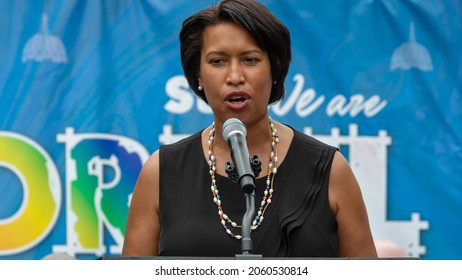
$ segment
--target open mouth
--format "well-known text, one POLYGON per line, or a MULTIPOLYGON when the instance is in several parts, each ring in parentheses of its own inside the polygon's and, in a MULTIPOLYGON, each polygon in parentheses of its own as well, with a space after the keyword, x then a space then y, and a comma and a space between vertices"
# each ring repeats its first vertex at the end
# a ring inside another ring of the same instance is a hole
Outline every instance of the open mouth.
POLYGON ((228 101, 234 103, 238 103, 243 102, 247 99, 243 97, 236 96, 236 97, 229 98, 228 101))

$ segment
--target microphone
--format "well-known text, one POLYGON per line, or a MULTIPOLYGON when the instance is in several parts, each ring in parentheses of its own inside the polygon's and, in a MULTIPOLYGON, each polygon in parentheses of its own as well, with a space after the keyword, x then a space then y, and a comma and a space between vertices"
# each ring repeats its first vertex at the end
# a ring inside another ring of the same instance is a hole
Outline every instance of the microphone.
POLYGON ((255 177, 252 169, 250 163, 250 159, 248 150, 246 142, 246 128, 244 124, 238 119, 234 118, 230 118, 223 124, 222 133, 224 139, 226 140, 231 151, 231 156, 238 175, 238 181, 244 193, 251 194, 255 189, 255 177))
POLYGON ((238 181, 245 195, 246 201, 246 211, 243 217, 242 224, 242 238, 241 243, 242 255, 236 255, 236 259, 262 259, 262 255, 252 255, 253 246, 251 236, 251 228, 252 220, 255 216, 255 176, 251 167, 249 154, 246 142, 246 127, 239 119, 231 118, 226 121, 223 125, 222 132, 223 137, 227 142, 231 152, 231 156, 237 173, 238 181))

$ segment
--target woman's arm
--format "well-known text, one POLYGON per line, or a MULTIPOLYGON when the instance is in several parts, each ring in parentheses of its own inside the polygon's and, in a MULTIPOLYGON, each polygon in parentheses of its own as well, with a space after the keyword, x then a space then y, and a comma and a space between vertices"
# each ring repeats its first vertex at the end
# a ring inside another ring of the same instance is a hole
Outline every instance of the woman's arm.
POLYGON ((123 248, 122 255, 127 256, 154 256, 158 255, 158 243, 160 231, 160 223, 158 211, 159 201, 159 156, 157 150, 148 160, 144 165, 141 171, 133 193, 126 226, 126 230, 123 248))
POLYGON ((367 213, 359 185, 346 159, 338 152, 336 152, 333 160, 329 182, 329 197, 331 208, 336 218, 338 225, 339 257, 377 257, 377 253, 375 247, 369 224, 367 213))

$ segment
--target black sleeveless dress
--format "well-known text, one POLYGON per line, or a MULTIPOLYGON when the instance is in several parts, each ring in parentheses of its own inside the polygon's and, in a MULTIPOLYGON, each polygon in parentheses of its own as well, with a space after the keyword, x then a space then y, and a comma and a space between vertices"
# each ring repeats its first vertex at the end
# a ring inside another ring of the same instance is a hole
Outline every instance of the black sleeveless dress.
MULTIPOLYGON (((272 202, 266 210, 263 223, 252 233, 253 253, 260 254, 264 257, 338 257, 337 223, 330 209, 328 197, 328 182, 333 156, 337 149, 295 130, 294 137, 284 161, 280 165, 274 180, 274 190, 272 202)), ((160 150, 160 185, 159 210, 161 229, 158 252, 162 256, 231 257, 241 253, 241 241, 230 237, 224 230, 219 220, 218 210, 213 200, 208 164, 203 155, 200 132, 173 144, 162 146, 160 150)), ((217 174, 217 184, 221 197, 223 212, 240 225, 245 211, 245 199, 240 187, 228 178, 217 174)), ((267 177, 256 180, 256 207, 258 208, 263 196, 267 177)), ((239 229, 233 229, 235 234, 241 234, 239 229)))

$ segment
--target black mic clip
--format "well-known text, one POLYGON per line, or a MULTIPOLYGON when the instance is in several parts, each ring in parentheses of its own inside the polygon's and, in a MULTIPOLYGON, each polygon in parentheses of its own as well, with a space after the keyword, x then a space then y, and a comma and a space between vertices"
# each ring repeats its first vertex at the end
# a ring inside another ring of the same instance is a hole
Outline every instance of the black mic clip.
MULTIPOLYGON (((261 165, 260 155, 255 155, 249 158, 249 159, 253 173, 254 173, 255 178, 257 178, 262 170, 261 165)), ((238 183, 239 178, 237 172, 237 171, 233 163, 234 162, 229 162, 229 161, 225 163, 225 171, 230 179, 235 183, 238 183)))

